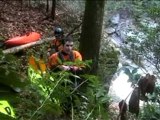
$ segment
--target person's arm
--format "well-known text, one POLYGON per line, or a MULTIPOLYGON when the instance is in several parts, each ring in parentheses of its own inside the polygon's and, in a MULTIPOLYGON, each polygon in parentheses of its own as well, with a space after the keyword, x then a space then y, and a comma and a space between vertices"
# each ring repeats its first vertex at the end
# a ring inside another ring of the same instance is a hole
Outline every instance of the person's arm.
POLYGON ((54 69, 58 66, 57 53, 55 53, 51 55, 48 60, 48 65, 47 65, 49 69, 54 69))
POLYGON ((71 69, 71 67, 67 65, 60 65, 57 67, 61 70, 70 71, 71 69))
MULTIPOLYGON (((66 65, 58 65, 58 68, 61 70, 69 71, 74 72, 80 71, 83 69, 79 66, 73 65, 74 66, 66 65)), ((80 53, 77 51, 73 51, 74 59, 75 61, 80 60, 78 61, 82 61, 82 57, 80 53)))
POLYGON ((61 70, 74 72, 82 70, 82 68, 81 67, 73 66, 64 65, 60 65, 57 67, 61 70))
MULTIPOLYGON (((80 53, 77 51, 73 51, 75 61, 80 60, 78 61, 82 61, 82 57, 80 53)), ((81 68, 83 67, 79 66, 73 65, 75 66, 70 66, 70 71, 76 72, 77 71, 81 71, 83 69, 81 68)))
POLYGON ((70 66, 65 65, 61 65, 58 61, 58 53, 53 54, 50 58, 49 56, 49 59, 48 66, 50 70, 58 71, 59 70, 63 70, 67 71, 71 70, 70 66))
POLYGON ((74 72, 79 71, 83 70, 82 69, 81 67, 75 66, 70 66, 70 69, 69 70, 74 72))
POLYGON ((74 56, 75 58, 75 62, 77 60, 82 61, 82 55, 77 51, 73 51, 74 56))

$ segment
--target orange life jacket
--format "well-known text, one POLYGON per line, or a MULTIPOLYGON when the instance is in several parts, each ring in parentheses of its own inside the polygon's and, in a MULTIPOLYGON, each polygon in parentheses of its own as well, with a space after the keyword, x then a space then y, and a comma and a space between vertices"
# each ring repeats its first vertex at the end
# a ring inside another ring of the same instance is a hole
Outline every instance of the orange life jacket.
POLYGON ((49 63, 48 64, 49 68, 51 68, 61 64, 63 64, 63 62, 68 61, 74 62, 74 61, 78 60, 82 61, 82 57, 80 53, 77 51, 74 50, 70 53, 72 54, 65 54, 61 51, 53 54, 49 57, 49 63))
POLYGON ((54 39, 52 43, 52 47, 54 48, 56 52, 61 51, 63 48, 63 46, 60 40, 56 39, 54 39))
POLYGON ((74 58, 75 59, 73 54, 73 50, 69 55, 68 54, 66 58, 64 54, 67 54, 62 52, 63 51, 59 51, 58 54, 58 56, 62 62, 66 61, 70 61, 74 62, 74 58), (68 57, 68 58, 67 59, 67 57, 68 57))

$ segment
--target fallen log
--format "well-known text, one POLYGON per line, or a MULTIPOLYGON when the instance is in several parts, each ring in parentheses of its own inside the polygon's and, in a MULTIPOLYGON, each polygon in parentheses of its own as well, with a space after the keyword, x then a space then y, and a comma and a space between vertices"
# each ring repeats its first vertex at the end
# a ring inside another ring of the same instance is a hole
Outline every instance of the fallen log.
POLYGON ((33 42, 19 46, 10 48, 2 51, 4 54, 15 53, 21 50, 34 46, 39 45, 46 42, 53 41, 51 40, 55 39, 55 37, 51 37, 53 38, 42 39, 38 41, 34 42, 33 42))
MULTIPOLYGON (((15 53, 21 50, 34 46, 42 44, 42 43, 51 41, 55 39, 55 37, 51 37, 53 38, 42 39, 38 41, 30 43, 15 47, 10 48, 2 51, 4 54, 15 53)), ((74 31, 79 28, 82 24, 82 21, 80 24, 73 29, 67 34, 66 33, 65 37, 70 35, 73 34, 74 31)))

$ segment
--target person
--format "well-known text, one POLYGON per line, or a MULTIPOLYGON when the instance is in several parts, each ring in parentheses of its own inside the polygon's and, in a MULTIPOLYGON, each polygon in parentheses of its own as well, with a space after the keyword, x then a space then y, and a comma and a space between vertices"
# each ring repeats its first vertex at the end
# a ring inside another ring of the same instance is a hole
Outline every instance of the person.
POLYGON ((53 53, 57 52, 61 50, 62 50, 63 46, 62 48, 62 44, 61 41, 64 36, 64 33, 62 28, 60 27, 56 27, 54 31, 55 38, 51 43, 49 50, 48 48, 48 53, 47 53, 49 57, 52 53, 53 53))
MULTIPOLYGON (((66 36, 62 41, 63 49, 60 51, 53 54, 49 57, 49 66, 50 70, 55 71, 67 71, 71 72, 76 75, 83 74, 83 70, 84 66, 80 65, 72 64, 74 65, 68 64, 67 66, 67 62, 71 62, 76 63, 76 61, 82 61, 82 57, 80 53, 78 51, 74 50, 73 49, 73 40, 71 36, 66 36)), ((61 84, 63 87, 66 86, 66 85, 71 87, 71 92, 76 88, 77 88, 75 92, 74 91, 74 95, 72 94, 69 95, 71 96, 64 96, 66 97, 66 101, 62 102, 61 104, 64 109, 64 112, 68 115, 72 114, 71 113, 71 104, 76 105, 73 107, 78 109, 78 105, 77 107, 75 101, 77 99, 82 99, 80 95, 80 90, 82 85, 81 84, 83 81, 83 79, 79 78, 77 78, 71 75, 70 77, 69 75, 69 80, 72 81, 73 84, 70 83, 70 82, 66 84, 62 82, 62 84, 61 84), (78 97, 75 97, 76 96, 78 97)))
POLYGON ((80 66, 74 65, 68 65, 64 63, 67 62, 73 62, 73 63, 77 61, 82 61, 82 57, 80 53, 78 51, 74 50, 73 49, 73 40, 71 36, 69 36, 65 37, 62 41, 63 49, 60 51, 53 54, 49 57, 49 63, 48 65, 51 70, 58 70, 56 69, 61 70, 70 71, 74 72, 83 70, 82 69, 82 66, 78 65, 80 66))

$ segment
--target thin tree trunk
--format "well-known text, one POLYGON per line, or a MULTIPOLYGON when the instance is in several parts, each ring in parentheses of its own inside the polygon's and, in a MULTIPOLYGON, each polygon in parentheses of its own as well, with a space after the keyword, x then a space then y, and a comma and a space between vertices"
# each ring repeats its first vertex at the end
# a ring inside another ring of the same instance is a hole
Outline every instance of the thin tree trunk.
POLYGON ((55 19, 55 15, 56 5, 56 0, 52 0, 52 7, 51 12, 51 16, 53 20, 55 19))
POLYGON ((47 14, 49 11, 49 0, 47 0, 46 9, 47 14))
POLYGON ((20 0, 21 4, 21 12, 23 8, 23 0, 20 0))
POLYGON ((31 0, 28 0, 28 7, 31 7, 31 0))

